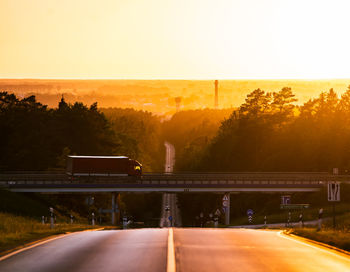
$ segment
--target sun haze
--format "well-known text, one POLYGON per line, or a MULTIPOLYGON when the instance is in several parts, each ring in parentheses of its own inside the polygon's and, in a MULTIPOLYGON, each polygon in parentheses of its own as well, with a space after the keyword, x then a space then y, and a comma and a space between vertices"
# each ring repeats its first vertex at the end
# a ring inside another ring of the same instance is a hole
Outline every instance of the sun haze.
POLYGON ((193 0, 106 0, 102 1, 70 0, 0 0, 0 78, 104 78, 127 79, 133 78, 144 79, 192 79, 271 78, 347 78, 350 74, 350 43, 348 14, 350 1, 295 0, 291 1, 269 0, 223 0, 219 1, 193 0))

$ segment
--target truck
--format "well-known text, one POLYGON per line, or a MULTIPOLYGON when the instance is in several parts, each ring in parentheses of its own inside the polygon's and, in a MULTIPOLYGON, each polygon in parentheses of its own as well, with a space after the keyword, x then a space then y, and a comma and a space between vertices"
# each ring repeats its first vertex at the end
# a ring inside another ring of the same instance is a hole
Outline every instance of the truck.
POLYGON ((140 177, 142 174, 142 164, 135 160, 129 158, 125 156, 83 156, 69 155, 67 158, 67 166, 66 171, 67 175, 73 177, 96 176, 131 176, 140 177))

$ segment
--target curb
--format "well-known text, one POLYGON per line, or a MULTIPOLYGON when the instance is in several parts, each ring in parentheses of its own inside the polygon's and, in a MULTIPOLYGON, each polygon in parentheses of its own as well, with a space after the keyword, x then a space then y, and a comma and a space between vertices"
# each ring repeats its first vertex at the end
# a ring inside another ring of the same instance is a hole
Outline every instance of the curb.
POLYGON ((64 233, 55 235, 51 235, 38 240, 33 241, 2 252, 0 252, 0 262, 12 256, 29 249, 40 245, 57 239, 62 238, 65 236, 88 231, 97 231, 105 229, 103 228, 97 228, 95 229, 89 229, 77 231, 70 232, 68 231, 64 233))
POLYGON ((296 239, 313 244, 314 244, 330 249, 336 251, 345 255, 349 257, 350 257, 350 252, 325 243, 324 243, 301 236, 289 233, 285 230, 281 232, 284 235, 289 236, 296 239))

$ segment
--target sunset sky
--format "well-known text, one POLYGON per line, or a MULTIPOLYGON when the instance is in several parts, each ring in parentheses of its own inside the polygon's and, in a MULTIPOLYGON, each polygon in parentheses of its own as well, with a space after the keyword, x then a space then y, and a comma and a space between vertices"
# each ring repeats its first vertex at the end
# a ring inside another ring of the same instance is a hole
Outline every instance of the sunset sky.
POLYGON ((157 0, 0 0, 0 78, 100 78, 123 79, 173 79, 296 78, 350 78, 350 22, 349 17, 350 1, 291 0, 157 0))

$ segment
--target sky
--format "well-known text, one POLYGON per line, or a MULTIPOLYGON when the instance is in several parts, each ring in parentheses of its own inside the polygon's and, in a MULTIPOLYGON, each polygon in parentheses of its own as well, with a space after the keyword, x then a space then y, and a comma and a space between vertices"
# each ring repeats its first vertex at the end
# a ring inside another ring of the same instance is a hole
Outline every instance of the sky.
POLYGON ((99 0, 0 0, 0 78, 72 78, 95 79, 304 79, 350 78, 350 22, 349 17, 350 1, 294 0, 99 0))

